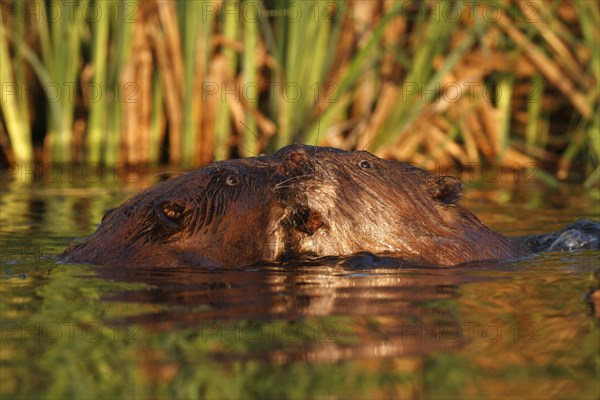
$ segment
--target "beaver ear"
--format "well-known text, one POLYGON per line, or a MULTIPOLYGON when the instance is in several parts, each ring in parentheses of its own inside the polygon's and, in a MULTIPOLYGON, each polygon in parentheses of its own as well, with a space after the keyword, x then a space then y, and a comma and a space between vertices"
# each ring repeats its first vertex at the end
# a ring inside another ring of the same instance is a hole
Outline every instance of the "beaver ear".
POLYGON ((183 220, 183 216, 185 208, 185 203, 182 201, 166 201, 159 204, 155 207, 155 212, 161 222, 165 224, 168 228, 177 229, 181 228, 183 220))
POLYGON ((443 176, 437 178, 434 183, 433 187, 430 191, 432 198, 445 204, 453 204, 457 202, 460 198, 462 194, 463 184, 457 178, 450 176, 443 176))

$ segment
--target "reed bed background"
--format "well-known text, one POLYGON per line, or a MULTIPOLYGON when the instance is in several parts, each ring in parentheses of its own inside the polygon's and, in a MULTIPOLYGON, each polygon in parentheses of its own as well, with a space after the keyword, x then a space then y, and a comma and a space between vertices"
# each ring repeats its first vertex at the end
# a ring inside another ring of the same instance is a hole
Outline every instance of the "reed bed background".
POLYGON ((549 183, 577 175, 588 188, 600 182, 600 116, 598 109, 600 73, 600 10, 596 1, 358 1, 155 1, 3 1, 0 12, 1 124, 0 140, 2 163, 91 162, 108 165, 169 163, 183 167, 197 166, 215 159, 255 155, 296 141, 350 149, 365 148, 382 156, 425 165, 430 162, 468 166, 492 162, 506 168, 540 167, 549 173, 540 175, 549 183))

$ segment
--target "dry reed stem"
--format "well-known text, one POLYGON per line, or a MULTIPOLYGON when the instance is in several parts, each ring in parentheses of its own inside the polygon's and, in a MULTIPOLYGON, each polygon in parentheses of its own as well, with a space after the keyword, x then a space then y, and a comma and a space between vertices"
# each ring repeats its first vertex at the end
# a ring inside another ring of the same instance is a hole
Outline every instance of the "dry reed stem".
MULTIPOLYGON (((361 1, 354 4, 351 10, 353 17, 355 29, 358 37, 358 42, 357 44, 359 51, 365 48, 371 38, 373 29, 376 25, 376 21, 379 17, 376 9, 378 4, 377 2, 365 1, 361 1)), ((368 117, 371 113, 371 107, 375 100, 375 90, 376 78, 374 69, 367 69, 360 77, 357 82, 356 94, 354 100, 350 106, 350 115, 353 117, 368 117)), ((365 60, 365 64, 371 64, 375 60, 373 55, 365 60)))
MULTIPOLYGON (((202 123, 201 146, 207 149, 213 149, 217 133, 216 128, 217 113, 219 108, 219 98, 214 95, 204 97, 202 104, 202 123)), ((227 58, 221 54, 217 54, 211 60, 207 68, 207 79, 211 82, 217 83, 220 87, 229 80, 232 74, 228 64, 227 58)), ((211 161, 213 156, 212 152, 201 151, 199 155, 199 160, 201 164, 211 161)))
POLYGON ((508 168, 513 168, 521 166, 528 164, 534 163, 534 159, 531 157, 511 147, 508 147, 505 152, 504 157, 500 160, 500 166, 508 168))
POLYGON ((354 121, 348 121, 350 122, 334 124, 327 128, 325 131, 322 139, 319 143, 325 146, 338 148, 346 150, 352 150, 348 146, 348 142, 344 134, 348 130, 350 125, 354 125, 354 121))
MULTIPOLYGON (((135 156, 136 158, 135 162, 141 162, 148 163, 150 156, 150 136, 149 138, 151 120, 152 104, 152 77, 153 73, 152 56, 148 42, 144 34, 143 36, 140 29, 140 46, 136 53, 138 54, 139 86, 140 99, 139 116, 139 125, 137 129, 139 129, 138 142, 139 154, 135 156)), ((130 127, 133 132, 136 127, 130 127)))
POLYGON ((487 137, 485 133, 483 124, 476 112, 476 109, 472 109, 470 113, 466 116, 468 125, 469 124, 473 138, 480 152, 483 153, 484 157, 489 160, 493 160, 496 154, 494 150, 493 146, 491 142, 487 137))
MULTIPOLYGON (((405 34, 406 26, 406 20, 402 18, 394 18, 385 29, 383 39, 383 47, 389 50, 383 55, 380 77, 382 81, 378 96, 376 98, 376 105, 374 110, 366 122, 366 126, 358 137, 357 148, 367 148, 374 139, 389 117, 393 109, 398 98, 401 67, 395 59, 395 50, 398 49, 400 38, 405 34)), ((395 5, 394 0, 385 0, 383 4, 384 13, 389 12, 395 5)))
MULTIPOLYGON (((350 15, 346 15, 341 24, 343 24, 333 58, 332 64, 328 73, 324 78, 326 83, 330 83, 338 86, 349 67, 352 56, 356 49, 356 34, 354 25, 350 15)), ((324 94, 324 88, 323 92, 319 93, 319 100, 314 107, 313 117, 317 118, 328 108, 332 105, 326 102, 327 97, 324 94)), ((339 103, 343 100, 337 99, 339 103)))
POLYGON ((485 52, 481 49, 476 49, 465 55, 461 68, 466 68, 480 76, 487 76, 499 71, 513 74, 519 77, 529 77, 539 73, 537 69, 528 58, 521 56, 515 59, 514 54, 491 50, 485 52))
MULTIPOLYGON (((399 141, 397 146, 388 146, 391 147, 387 151, 395 157, 396 157, 400 160, 411 160, 416 153, 418 148, 422 143, 424 139, 423 131, 415 129, 413 134, 406 134, 402 135, 399 141)), ((377 154, 382 154, 387 150, 384 148, 381 153, 377 150, 377 154)))
POLYGON ((468 162, 471 163, 479 161, 478 150, 477 146, 471 126, 469 123, 469 117, 471 113, 471 105, 462 101, 451 111, 455 111, 454 116, 459 122, 459 126, 461 127, 461 131, 465 144, 465 146, 468 162))
MULTIPOLYGON (((379 53, 368 55, 359 79, 337 98, 337 104, 328 103, 324 85, 318 102, 312 105, 307 126, 325 114, 328 126, 321 126, 321 142, 344 148, 366 148, 383 130, 395 129, 390 145, 399 148, 383 147, 377 153, 391 154, 404 160, 457 160, 462 163, 476 162, 483 158, 499 161, 505 166, 534 159, 558 160, 557 153, 566 147, 570 158, 578 155, 561 134, 553 142, 549 140, 559 125, 549 125, 549 114, 578 112, 582 117, 582 124, 591 124, 599 94, 592 65, 593 50, 579 40, 582 27, 577 7, 572 2, 562 2, 551 8, 539 0, 533 0, 536 7, 529 7, 523 2, 506 1, 503 5, 520 7, 521 15, 529 20, 514 20, 500 12, 498 24, 489 25, 485 33, 442 80, 443 89, 434 100, 403 94, 401 85, 414 74, 407 55, 425 45, 421 34, 433 21, 414 21, 402 14, 388 22, 378 43, 379 53), (537 76, 549 82, 550 89, 539 94, 538 129, 530 129, 530 111, 524 96, 518 96, 511 105, 510 114, 495 107, 488 97, 454 100, 453 90, 469 92, 468 84, 487 91, 486 85, 500 75, 515 78, 515 94, 519 94, 529 78, 537 76), (511 139, 517 139, 509 144, 500 129, 510 117, 511 139), (394 127, 401 113, 414 119, 409 125, 394 127), (412 101, 429 101, 429 104, 399 104, 412 101), (536 140, 530 140, 532 130, 537 130, 536 140), (540 148, 526 145, 523 138, 540 148)), ((183 122, 184 86, 184 56, 179 23, 174 3, 160 0, 140 2, 142 18, 133 31, 131 56, 118 75, 119 83, 136 82, 138 103, 122 103, 120 162, 146 163, 151 158, 149 133, 156 128, 151 125, 157 112, 164 116, 162 134, 169 133, 170 163, 178 163, 182 156, 183 122), (163 94, 163 110, 152 110, 156 71, 163 94)), ((219 95, 210 95, 205 102, 202 83, 206 78, 231 90, 243 77, 222 58, 223 46, 244 53, 243 43, 216 33, 220 25, 215 25, 215 30, 197 30, 211 37, 197 40, 194 77, 188 77, 194 88, 191 107, 194 120, 192 124, 198 133, 193 163, 204 163, 211 159, 215 143, 216 115, 219 109, 219 95)), ((358 52, 363 49, 385 15, 398 5, 395 0, 347 2, 346 14, 340 14, 342 29, 334 50, 333 58, 324 78, 325 83, 341 83, 358 52)), ((232 110, 228 123, 236 127, 230 137, 222 139, 231 147, 242 143, 243 135, 256 134, 259 138, 259 146, 264 147, 276 133, 277 127, 273 120, 278 114, 264 114, 263 103, 250 105, 238 91, 235 102, 230 94, 221 108, 232 110), (248 132, 246 121, 256 120, 257 132, 248 132)), ((279 75, 277 54, 267 54, 262 47, 252 68, 273 71, 263 75, 279 82, 293 81, 295 77, 279 75)), ((451 29, 450 51, 464 39, 473 25, 473 16, 466 16, 451 29)), ((73 158, 82 157, 86 119, 73 121, 73 158)), ((436 53, 422 63, 434 73, 443 65, 446 53, 436 53)), ((81 86, 91 83, 91 65, 84 65, 80 75, 81 86)), ((559 166, 559 175, 570 167, 570 160, 563 159, 559 166)), ((576 139, 588 148, 586 132, 582 131, 576 139)), ((53 137, 46 135, 44 147, 48 148, 53 137)), ((430 12, 436 1, 424 3, 430 12)), ((271 90, 267 82, 259 91, 271 90)), ((89 103, 84 96, 84 108, 89 109, 89 103)), ((289 123, 286 117, 278 123, 289 123)), ((285 108, 279 114, 285 116, 285 108)))
POLYGON ((424 133, 426 151, 424 152, 429 159, 433 159, 442 164, 446 165, 451 163, 451 157, 445 144, 450 141, 446 134, 433 124, 429 122, 422 123, 421 129, 425 132, 424 133))
POLYGON ((215 140, 215 127, 217 115, 217 108, 211 108, 214 104, 209 105, 205 104, 204 99, 205 94, 203 84, 205 78, 208 77, 211 60, 205 55, 210 54, 212 47, 211 41, 207 39, 197 38, 196 49, 195 70, 193 80, 194 94, 192 100, 192 113, 195 113, 196 120, 192 124, 197 128, 195 156, 191 163, 195 166, 202 165, 212 160, 215 140))
POLYGON ((446 125, 439 122, 442 118, 437 118, 431 123, 432 127, 432 134, 437 136, 438 141, 444 141, 444 151, 445 151, 456 160, 466 165, 467 160, 467 156, 461 147, 454 141, 449 138, 447 134, 447 127, 440 125, 446 125))
POLYGON ((377 103, 376 108, 367 122, 367 125, 358 139, 357 148, 363 149, 368 147, 388 118, 396 103, 398 97, 399 89, 397 85, 387 81, 383 83, 377 103))
POLYGON ((501 14, 499 17, 499 24, 515 43, 524 49, 526 56, 534 63, 541 73, 567 97, 582 116, 586 118, 590 118, 592 113, 592 109, 585 96, 578 92, 573 82, 567 79, 566 75, 552 60, 547 57, 521 32, 514 27, 511 22, 506 16, 501 14))
MULTIPOLYGON (((577 82, 586 74, 568 48, 554 31, 550 28, 537 11, 544 8, 543 3, 536 1, 537 7, 528 7, 527 12, 523 12, 523 15, 528 18, 530 23, 536 27, 554 52, 554 57, 551 58, 557 61, 563 68, 569 76, 572 81, 577 82)), ((517 2, 517 5, 523 10, 526 5, 521 2, 517 2)))
MULTIPOLYGON (((247 121, 245 112, 240 102, 234 101, 229 100, 227 103, 229 107, 232 114, 232 118, 233 122, 237 135, 236 135, 238 140, 236 144, 237 146, 241 145, 239 141, 246 131, 246 121, 247 121)), ((233 81, 226 81, 227 92, 231 92, 235 90, 235 84, 240 80, 236 77, 233 81)))
POLYGON ((131 56, 122 71, 119 79, 121 87, 132 82, 136 82, 137 95, 134 102, 124 102, 123 106, 122 131, 123 137, 124 155, 122 163, 149 163, 150 143, 149 134, 150 128, 152 96, 152 77, 153 69, 150 45, 146 37, 143 24, 139 22, 133 27, 131 56))
MULTIPOLYGON (((174 89, 176 84, 169 65, 167 52, 165 48, 165 44, 156 26, 149 26, 148 33, 156 53, 156 58, 162 86, 165 99, 166 117, 169 128, 170 147, 169 158, 170 162, 175 163, 179 161, 181 156, 180 152, 173 148, 174 144, 172 140, 175 132, 179 132, 178 138, 182 129, 181 108, 181 98, 174 89)), ((176 143, 179 140, 175 139, 176 143)))
POLYGON ((486 135, 489 139, 492 149, 492 153, 495 156, 502 152, 502 141, 501 134, 498 129, 501 125, 501 121, 503 117, 500 110, 494 107, 488 101, 479 101, 475 110, 483 128, 483 132, 487 133, 486 135))
POLYGON ((182 108, 183 90, 183 66, 181 50, 181 43, 178 31, 174 3, 162 1, 157 1, 159 19, 162 30, 162 35, 158 29, 151 31, 151 36, 154 40, 161 77, 164 77, 163 86, 166 99, 167 114, 167 118, 169 122, 169 161, 174 164, 180 163, 181 157, 182 133, 183 123, 181 113, 182 108))
MULTIPOLYGON (((400 51, 400 39, 406 34, 407 22, 406 18, 393 18, 385 28, 383 38, 383 47, 387 50, 382 59, 381 76, 385 79, 392 78, 397 84, 400 80, 401 70, 400 64, 396 61, 396 51, 400 51)), ((391 11, 396 6, 397 2, 396 0, 383 0, 383 13, 385 14, 391 11)))

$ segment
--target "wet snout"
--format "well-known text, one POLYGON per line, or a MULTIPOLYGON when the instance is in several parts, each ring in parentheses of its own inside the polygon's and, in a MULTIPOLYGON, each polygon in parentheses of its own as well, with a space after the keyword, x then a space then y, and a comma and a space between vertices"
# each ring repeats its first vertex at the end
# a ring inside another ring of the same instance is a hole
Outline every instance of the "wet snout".
POLYGON ((311 160, 307 151, 307 146, 293 144, 285 147, 276 152, 274 156, 282 161, 283 165, 280 169, 280 171, 289 177, 294 177, 310 175, 314 170, 313 162, 311 160))

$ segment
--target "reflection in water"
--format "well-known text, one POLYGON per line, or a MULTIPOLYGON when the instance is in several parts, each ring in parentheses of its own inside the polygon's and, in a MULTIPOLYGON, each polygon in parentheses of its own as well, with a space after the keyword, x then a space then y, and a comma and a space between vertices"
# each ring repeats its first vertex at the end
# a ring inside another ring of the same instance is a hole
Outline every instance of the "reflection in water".
MULTIPOLYGON (((484 267, 454 268, 430 268, 406 265, 397 260, 362 255, 343 259, 327 258, 307 263, 273 264, 226 270, 181 267, 165 269, 117 268, 98 267, 95 271, 105 279, 147 283, 151 289, 122 292, 109 297, 112 301, 160 304, 160 311, 127 318, 125 322, 137 324, 156 331, 168 331, 185 328, 218 330, 235 330, 238 321, 261 321, 263 325, 275 320, 290 329, 301 329, 313 335, 310 346, 305 346, 300 354, 295 347, 285 356, 286 361, 295 358, 334 361, 341 358, 374 357, 416 354, 461 346, 465 338, 456 330, 463 328, 453 308, 454 300, 459 297, 458 289, 461 284, 490 280, 467 273, 484 267), (315 340, 314 333, 321 334, 320 340, 315 340)), ((276 349, 277 358, 282 361, 282 350, 276 349)))
MULTIPOLYGON (((202 268, 138 269, 56 264, 51 257, 62 251, 74 238, 89 236, 106 210, 120 203, 138 188, 125 193, 102 182, 84 189, 20 185, 2 191, 0 201, 0 314, 2 326, 0 396, 14 398, 68 397, 197 398, 442 398, 515 398, 597 398, 599 324, 583 297, 592 288, 589 278, 600 263, 598 252, 548 253, 514 263, 469 265, 458 268, 426 268, 366 255, 342 259, 326 259, 221 270, 202 268)), ((512 236, 554 231, 579 218, 600 219, 598 204, 576 190, 547 196, 535 187, 525 190, 501 189, 488 192, 470 191, 466 202, 485 222, 512 236)))

